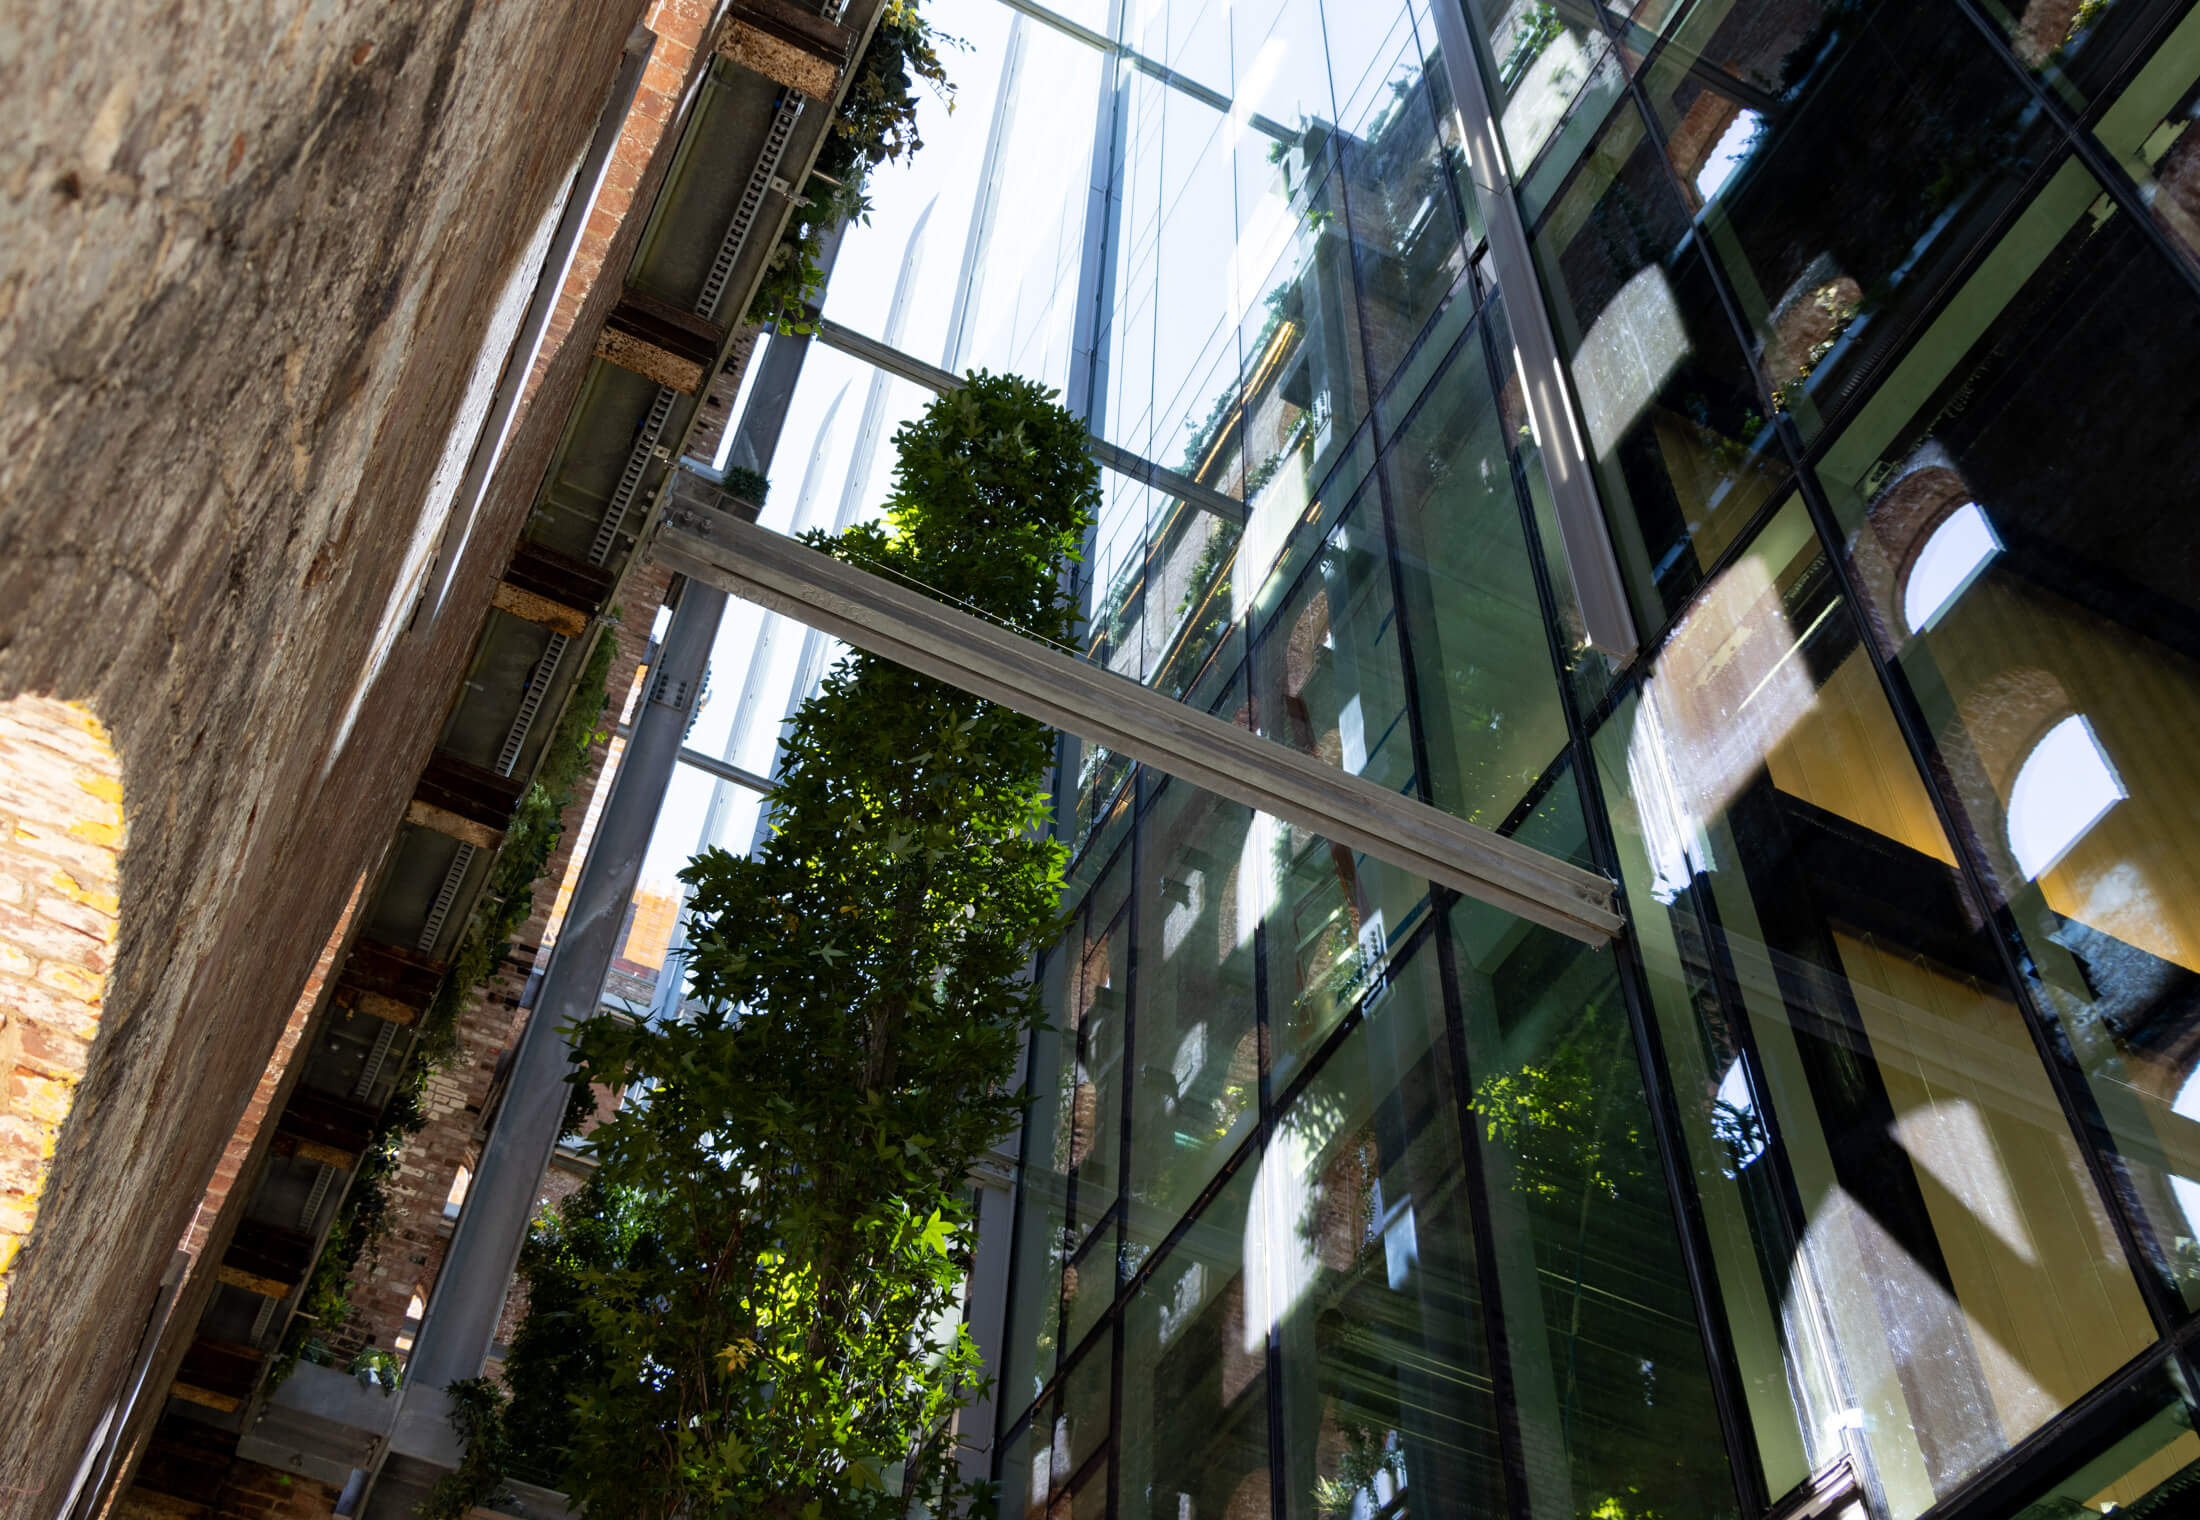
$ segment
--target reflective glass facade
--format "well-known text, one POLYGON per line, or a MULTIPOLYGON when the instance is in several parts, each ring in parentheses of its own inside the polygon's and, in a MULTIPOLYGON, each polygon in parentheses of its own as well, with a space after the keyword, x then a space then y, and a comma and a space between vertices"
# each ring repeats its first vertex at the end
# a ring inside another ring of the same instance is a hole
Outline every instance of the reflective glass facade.
POLYGON ((991 1457, 1006 1516, 1370 1520, 1406 1513, 1548 1520, 1756 1519, 1855 1484, 1848 1514, 2051 1516, 2200 1511, 2189 1353, 2200 1288, 2200 592, 2200 9, 2159 0, 1568 4, 1443 0, 1126 0, 1076 20, 1120 40, 1113 54, 1032 23, 1063 54, 1060 113, 1004 85, 1007 116, 1046 124, 1060 173, 1003 172, 990 233, 1031 256, 969 262, 961 363, 1040 363, 1109 440, 1244 505, 1243 525, 1116 474, 1085 565, 1088 658, 1290 748, 1619 880, 1630 926, 1594 950, 1276 820, 1066 740, 1059 830, 1076 851, 1069 931, 1039 968, 1053 1016, 1029 1047, 991 1457), (1592 478, 1636 625, 1632 651, 1587 647, 1552 486, 1573 468, 1592 478), (1515 323, 1555 338, 1572 438, 1540 436, 1515 323), (1506 187, 1475 183, 1471 95, 1485 98, 1506 187), (1499 282, 1496 226, 1524 239, 1528 277, 1499 282))

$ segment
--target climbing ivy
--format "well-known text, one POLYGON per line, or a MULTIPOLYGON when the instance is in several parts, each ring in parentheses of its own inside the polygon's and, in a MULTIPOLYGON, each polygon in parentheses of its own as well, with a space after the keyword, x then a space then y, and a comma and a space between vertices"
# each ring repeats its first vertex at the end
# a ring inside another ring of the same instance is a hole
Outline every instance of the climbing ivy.
POLYGON ((936 31, 920 15, 915 0, 889 0, 851 79, 815 161, 804 196, 767 259, 763 278, 746 319, 788 334, 814 331, 808 308, 822 293, 824 241, 833 229, 850 220, 867 220, 870 206, 865 190, 870 172, 883 161, 901 161, 923 147, 917 127, 918 85, 921 80, 953 111, 953 89, 940 56, 940 48, 962 46, 958 40, 936 31))
MULTIPOLYGON (((588 1515, 848 1520, 975 1512, 987 1497, 959 1479, 951 1417, 979 1391, 980 1359, 955 1314, 970 1247, 965 1175, 1014 1120, 1013 1061, 1040 1007, 1024 970, 1057 928, 1064 851, 1044 834, 1051 741, 1040 724, 860 652, 838 666, 793 720, 774 806, 775 833, 752 858, 707 851, 682 874, 693 891, 691 987, 701 1009, 677 1021, 598 1020, 579 1031, 580 1080, 648 1092, 591 1135, 596 1174, 529 1247, 530 1311, 510 1363, 514 1459, 556 1481, 588 1515)), ((977 374, 896 435, 900 463, 883 522, 812 544, 1046 638, 1066 639, 1075 617, 1058 573, 1080 543, 1098 496, 1084 425, 1029 381, 977 374)))
POLYGON ((546 745, 534 780, 518 804, 450 969, 420 1021, 419 1036, 360 1159, 270 1370, 271 1385, 279 1385, 301 1359, 329 1365, 339 1357, 330 1340, 351 1320, 350 1281, 359 1260, 373 1250, 389 1226, 387 1185, 408 1140, 426 1124, 424 1097, 427 1080, 457 1055, 456 1021, 473 994, 496 974, 509 954, 511 938, 530 914, 535 886, 543 876, 562 830, 561 819, 600 732, 615 641, 607 626, 596 639, 563 714, 546 745))

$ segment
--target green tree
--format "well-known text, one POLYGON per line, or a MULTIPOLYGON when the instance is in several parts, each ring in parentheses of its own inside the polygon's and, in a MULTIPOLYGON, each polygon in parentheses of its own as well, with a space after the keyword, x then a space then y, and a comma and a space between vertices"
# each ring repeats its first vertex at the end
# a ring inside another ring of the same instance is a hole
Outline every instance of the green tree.
MULTIPOLYGON (((977 1392, 980 1359, 954 1316, 968 1253, 964 1176, 1013 1122, 1012 1069, 1022 1036, 1040 1013, 1025 967, 1057 927, 1063 850, 1044 833, 1051 740, 1040 724, 860 652, 834 669, 791 727, 769 842, 746 860, 713 850, 693 862, 692 986, 702 1011, 659 1023, 596 1022, 582 1031, 580 1080, 647 1091, 592 1136, 597 1180, 559 1229, 566 1264, 532 1278, 538 1313, 564 1315, 566 1359, 542 1373, 563 1386, 569 1424, 526 1442, 591 1516, 762 1516, 830 1520, 963 1511, 984 1500, 958 1482, 949 1418, 977 1392)), ((1098 498, 1083 425, 1030 381, 978 374, 896 435, 900 463, 883 522, 814 545, 1044 638, 1067 639, 1075 615, 1061 583, 1098 498)), ((515 1352, 519 1404, 542 1407, 515 1352)))

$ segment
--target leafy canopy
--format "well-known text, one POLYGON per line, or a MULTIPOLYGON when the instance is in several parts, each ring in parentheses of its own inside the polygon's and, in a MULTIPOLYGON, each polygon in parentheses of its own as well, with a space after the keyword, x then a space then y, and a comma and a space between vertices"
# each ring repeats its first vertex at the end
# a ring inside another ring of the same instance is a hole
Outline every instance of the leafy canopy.
MULTIPOLYGON (((579 1080, 647 1090, 591 1137, 599 1170, 529 1259, 535 1308, 508 1365, 524 1459, 557 1479, 591 1516, 782 1516, 798 1520, 874 1520, 920 1505, 941 1516, 984 1501, 958 1482, 949 1418, 978 1391, 979 1357, 954 1314, 969 1251, 965 1174, 1011 1125, 1013 1061, 1040 1008, 1024 968, 1056 928, 1064 852, 1043 831, 1051 740, 1040 724, 860 652, 838 665, 792 723, 769 842, 746 860, 713 850, 692 863, 691 985, 701 1011, 658 1023, 595 1022, 581 1033, 579 1080)), ((1075 614, 1061 584, 1098 497, 1083 424, 1030 381, 978 374, 896 435, 900 461, 883 521, 812 544, 1036 635, 1066 640, 1075 614)))

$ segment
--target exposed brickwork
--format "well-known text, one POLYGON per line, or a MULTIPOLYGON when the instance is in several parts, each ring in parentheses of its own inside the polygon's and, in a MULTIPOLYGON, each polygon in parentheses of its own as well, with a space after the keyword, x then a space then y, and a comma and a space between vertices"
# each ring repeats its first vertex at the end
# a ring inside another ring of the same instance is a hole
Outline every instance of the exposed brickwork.
POLYGON ((179 1245, 196 1263, 236 1181, 251 1162, 263 1122, 275 1105, 291 1060, 316 1009, 349 932, 366 883, 362 875, 323 948, 295 1004, 266 1069, 245 1110, 237 1130, 228 1143, 191 1224, 179 1245))
POLYGON ((154 1436, 138 1482, 118 1495, 108 1513, 114 1520, 326 1520, 333 1516, 339 1491, 320 1482, 233 1457, 234 1436, 216 1428, 173 1417, 154 1436))
POLYGON ((121 769, 103 726, 84 707, 48 698, 21 696, 0 704, 0 1315, 6 1311, 12 1267, 32 1233, 48 1171, 100 1022, 119 909, 119 859, 125 839, 121 769))
POLYGON ((357 1312, 336 1345, 346 1355, 369 1342, 391 1348, 405 1327, 407 1305, 416 1289, 432 1289, 448 1246, 450 1224, 443 1211, 459 1167, 474 1165, 481 1136, 477 1130, 498 1060, 525 1027, 520 998, 540 950, 544 931, 603 781, 611 714, 624 709, 640 667, 654 615, 669 581, 669 572, 646 563, 636 569, 621 596, 625 619, 612 630, 617 643, 606 683, 610 700, 603 731, 575 788, 558 844, 535 891, 530 916, 515 934, 509 962, 474 996, 458 1020, 459 1055, 429 1082, 426 1095, 427 1123, 407 1145, 388 1187, 390 1228, 376 1251, 364 1256, 354 1272, 349 1296, 357 1312))
POLYGON ((644 23, 657 38, 573 256, 523 395, 530 399, 581 316, 582 308, 603 272, 613 244, 632 207, 667 128, 674 119, 712 8, 710 0, 654 0, 644 23))

